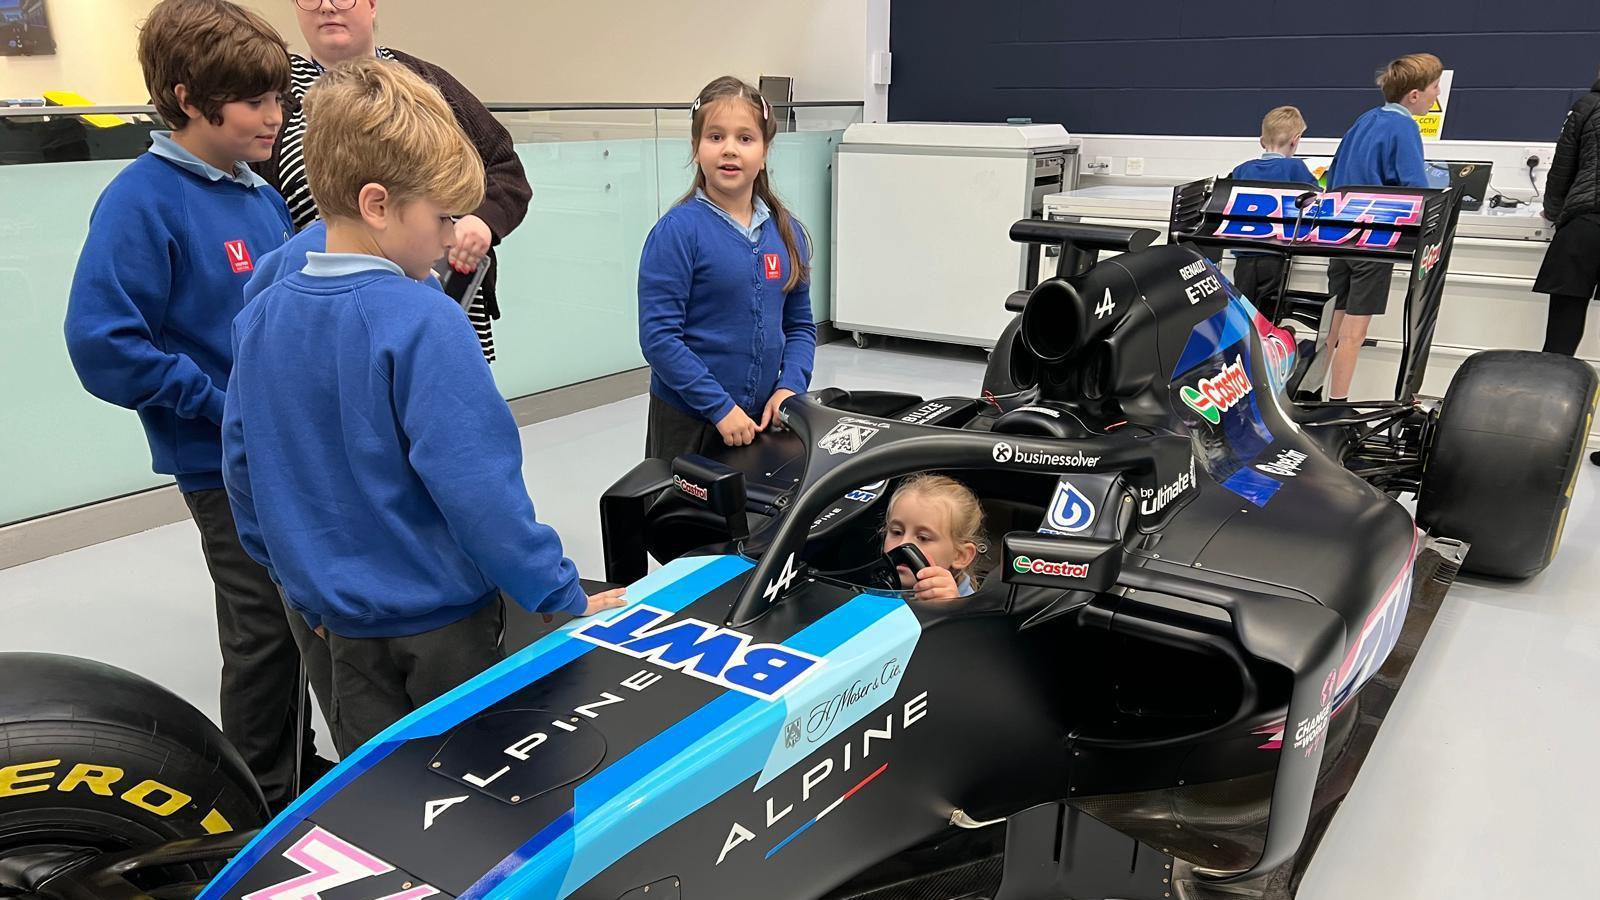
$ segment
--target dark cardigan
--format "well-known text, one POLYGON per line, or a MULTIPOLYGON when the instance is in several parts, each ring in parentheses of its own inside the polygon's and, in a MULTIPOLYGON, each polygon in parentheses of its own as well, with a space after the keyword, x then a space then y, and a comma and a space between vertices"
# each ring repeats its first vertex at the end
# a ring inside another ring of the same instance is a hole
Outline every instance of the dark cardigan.
MULTIPOLYGON (((487 224, 492 234, 492 246, 497 245, 524 220, 532 197, 532 190, 509 133, 468 89, 441 67, 392 48, 383 48, 398 61, 438 88, 483 161, 486 175, 485 200, 473 213, 487 224)), ((270 159, 253 167, 263 178, 281 191, 280 158, 284 135, 281 130, 270 159)), ((483 287, 486 306, 491 317, 500 318, 496 289, 498 260, 485 276, 483 287)))

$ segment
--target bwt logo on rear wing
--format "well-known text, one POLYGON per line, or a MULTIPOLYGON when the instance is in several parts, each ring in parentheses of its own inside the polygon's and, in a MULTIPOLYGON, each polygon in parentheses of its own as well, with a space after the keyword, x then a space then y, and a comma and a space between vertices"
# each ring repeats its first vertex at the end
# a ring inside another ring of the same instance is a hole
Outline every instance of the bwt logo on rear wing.
POLYGON ((1308 198, 1301 210, 1298 199, 1306 192, 1261 189, 1247 186, 1233 186, 1222 212, 1224 218, 1216 232, 1217 236, 1261 240, 1280 240, 1328 245, 1354 244, 1361 248, 1395 249, 1402 235, 1399 226, 1417 224, 1422 219, 1423 197, 1363 191, 1331 192, 1308 198))
POLYGON ((1403 357, 1396 383, 1396 400, 1409 401, 1421 388, 1443 293, 1460 206, 1460 191, 1453 189, 1355 186, 1321 193, 1293 184, 1225 179, 1206 179, 1175 188, 1169 227, 1170 242, 1194 244, 1204 250, 1268 250, 1291 257, 1305 255, 1409 264, 1411 271, 1405 305, 1406 325, 1403 357))
POLYGON ((1446 224, 1445 210, 1455 203, 1455 191, 1398 187, 1354 187, 1322 193, 1293 184, 1218 179, 1195 182, 1175 189, 1170 225, 1173 242, 1186 241, 1209 247, 1272 249, 1282 253, 1348 257, 1401 262, 1411 261, 1420 247, 1437 244, 1446 224))

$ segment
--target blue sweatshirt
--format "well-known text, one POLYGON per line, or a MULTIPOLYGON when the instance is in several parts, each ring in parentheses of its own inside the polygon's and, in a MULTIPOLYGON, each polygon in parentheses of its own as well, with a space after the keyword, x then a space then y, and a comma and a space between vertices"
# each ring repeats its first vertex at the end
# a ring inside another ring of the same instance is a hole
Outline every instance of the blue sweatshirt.
POLYGON ((230 333, 233 318, 244 306, 243 291, 257 260, 285 242, 293 228, 282 197, 242 165, 230 174, 205 164, 172 141, 168 133, 157 132, 152 150, 132 162, 109 184, 96 203, 70 291, 64 329, 69 356, 84 387, 97 398, 137 411, 147 436, 154 472, 173 475, 184 492, 222 488, 220 426, 232 357, 230 333))
MULTIPOLYGON (((244 299, 247 304, 261 292, 292 274, 301 271, 305 265, 309 252, 325 252, 327 235, 325 222, 319 218, 289 239, 287 243, 256 261, 255 272, 244 288, 244 299)), ((442 286, 435 275, 430 273, 424 283, 442 290, 442 286)))
POLYGON ((1313 187, 1317 185, 1316 178, 1302 160, 1273 152, 1266 152, 1259 158, 1247 161, 1236 166, 1230 176, 1235 179, 1297 183, 1313 187))
MULTIPOLYGON (((770 395, 780 387, 800 393, 809 388, 816 340, 807 282, 784 294, 792 264, 775 222, 761 224, 753 239, 708 200, 695 198, 666 212, 647 238, 640 263, 638 294, 640 346, 651 369, 651 392, 679 409, 715 424, 737 405, 757 420, 770 395)), ((794 222, 802 256, 810 256, 798 221, 794 222)))
POLYGON ((1411 114, 1401 104, 1391 103, 1368 111, 1358 118, 1344 136, 1327 176, 1328 188, 1333 189, 1349 186, 1402 186, 1423 188, 1430 187, 1419 127, 1411 114))
POLYGON ((345 637, 395 637, 435 630, 472 614, 504 591, 533 612, 581 612, 588 603, 555 531, 537 522, 522 476, 518 428, 490 373, 465 312, 447 296, 408 278, 391 262, 363 255, 311 253, 303 270, 266 289, 239 315, 234 327, 235 366, 228 394, 223 436, 226 481, 242 545, 283 586, 290 603, 310 621, 345 637))

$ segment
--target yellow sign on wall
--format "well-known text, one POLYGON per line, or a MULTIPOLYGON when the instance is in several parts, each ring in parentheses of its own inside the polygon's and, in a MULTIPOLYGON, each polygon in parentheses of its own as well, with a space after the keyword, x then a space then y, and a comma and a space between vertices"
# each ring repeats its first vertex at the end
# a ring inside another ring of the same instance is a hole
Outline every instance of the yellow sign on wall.
POLYGON ((1444 70, 1440 82, 1440 94, 1427 114, 1415 116, 1423 140, 1440 140, 1446 114, 1450 100, 1450 93, 1454 74, 1453 70, 1444 70))

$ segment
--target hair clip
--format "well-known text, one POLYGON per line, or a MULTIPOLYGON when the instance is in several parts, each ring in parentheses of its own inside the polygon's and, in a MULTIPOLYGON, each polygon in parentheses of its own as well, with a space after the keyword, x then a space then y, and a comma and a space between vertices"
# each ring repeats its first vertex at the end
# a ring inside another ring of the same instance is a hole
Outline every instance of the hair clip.
POLYGON ((769 105, 764 96, 760 96, 763 113, 763 121, 765 122, 770 120, 770 116, 771 110, 769 105))
POLYGON ((691 117, 695 115, 701 107, 702 103, 702 98, 698 95, 692 103, 690 107, 691 117))

